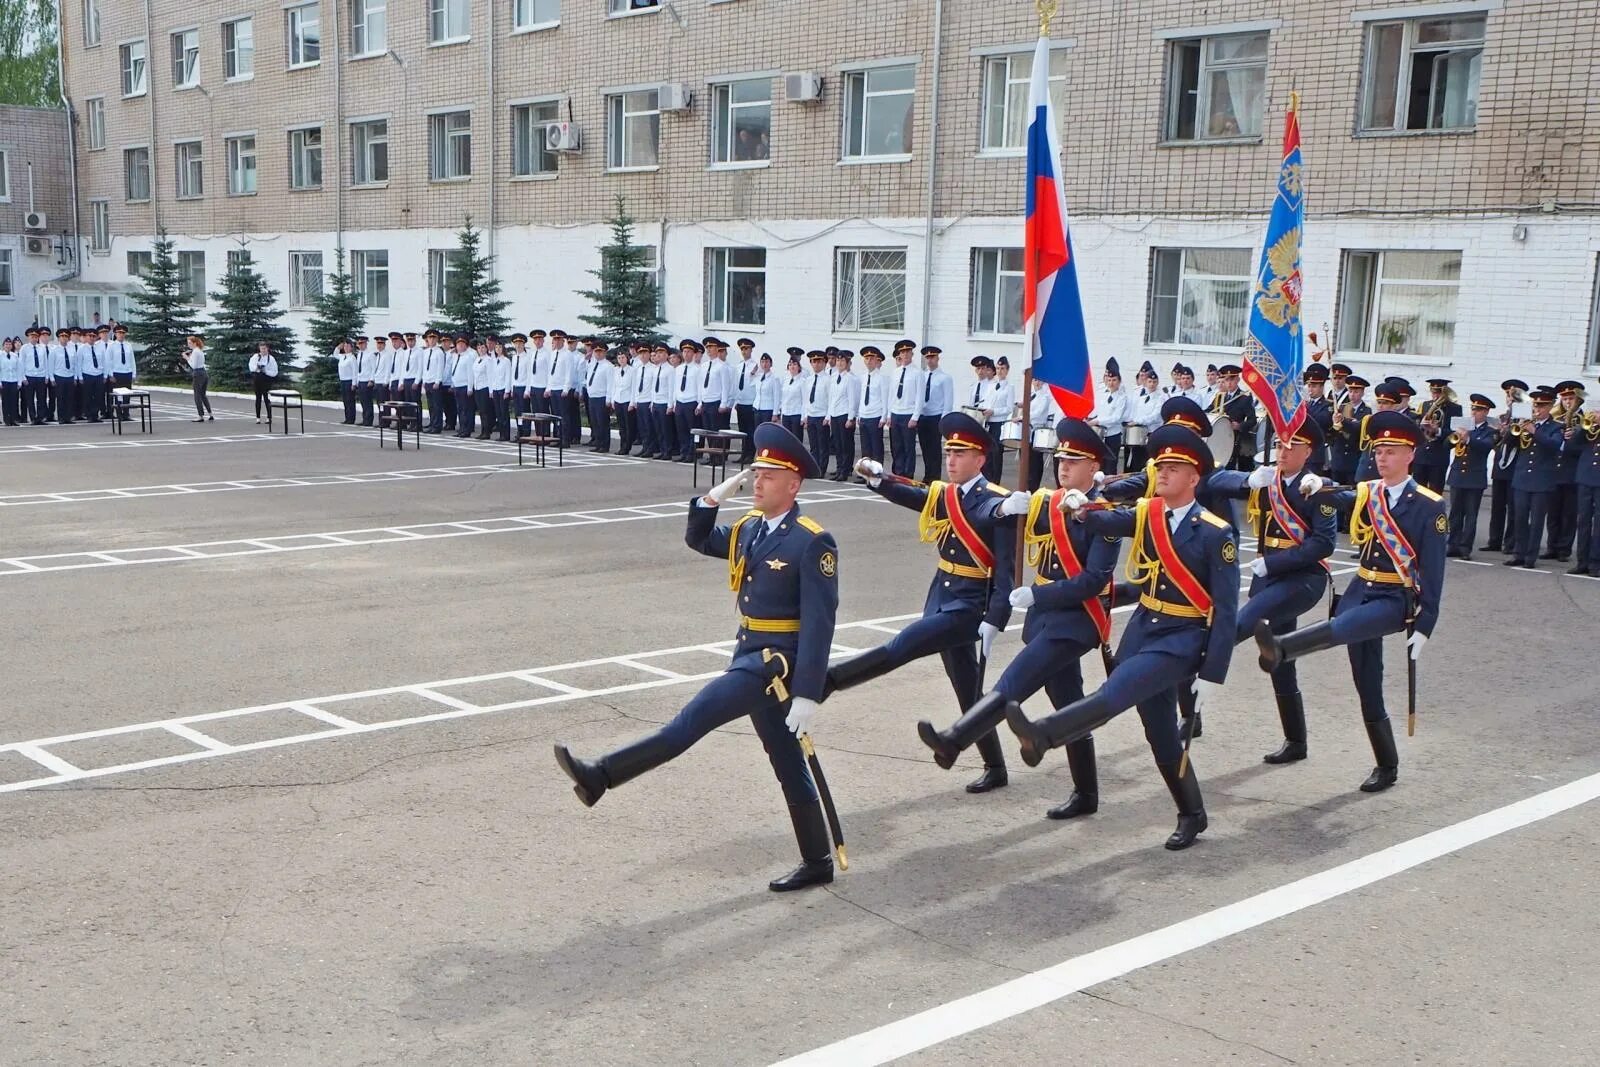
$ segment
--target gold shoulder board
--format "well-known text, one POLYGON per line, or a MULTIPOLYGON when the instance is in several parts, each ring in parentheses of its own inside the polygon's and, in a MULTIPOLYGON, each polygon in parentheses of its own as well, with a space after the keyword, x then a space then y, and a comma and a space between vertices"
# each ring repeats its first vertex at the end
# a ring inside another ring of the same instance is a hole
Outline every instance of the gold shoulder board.
POLYGON ((1218 528, 1225 529, 1231 529, 1230 524, 1226 521, 1207 510, 1201 509, 1201 516, 1203 520, 1218 528))
POLYGON ((824 528, 814 520, 806 516, 799 516, 796 520, 797 524, 814 534, 823 534, 824 528))
POLYGON ((1442 495, 1425 486, 1418 484, 1416 487, 1419 493, 1426 498, 1433 501, 1442 501, 1442 495))

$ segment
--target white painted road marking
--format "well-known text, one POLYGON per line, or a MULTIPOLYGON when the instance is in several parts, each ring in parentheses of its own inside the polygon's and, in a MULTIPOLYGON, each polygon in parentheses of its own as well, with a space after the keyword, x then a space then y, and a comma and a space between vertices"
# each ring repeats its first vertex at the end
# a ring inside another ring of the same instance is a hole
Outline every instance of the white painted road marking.
POLYGON ((289 435, 262 433, 192 437, 178 437, 65 442, 44 442, 33 444, 8 444, 0 447, 0 454, 10 454, 34 452, 71 453, 108 449, 193 446, 206 444, 233 443, 284 442, 311 439, 334 439, 348 437, 348 433, 335 431, 298 433, 289 435))

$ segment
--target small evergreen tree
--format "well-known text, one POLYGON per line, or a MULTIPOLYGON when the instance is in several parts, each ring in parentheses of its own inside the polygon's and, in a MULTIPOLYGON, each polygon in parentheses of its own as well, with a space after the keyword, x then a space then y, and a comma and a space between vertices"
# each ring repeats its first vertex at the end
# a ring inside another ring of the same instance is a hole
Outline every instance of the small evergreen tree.
POLYGON ((207 336, 208 367, 212 384, 220 390, 240 390, 249 388, 248 361, 257 351, 258 344, 265 341, 280 364, 280 373, 288 370, 293 356, 294 337, 290 329, 278 324, 284 313, 277 305, 279 294, 268 286, 246 251, 230 264, 221 290, 210 294, 219 307, 207 336))
POLYGON ((153 248, 151 266, 141 280, 143 285, 130 296, 128 331, 128 342, 143 348, 140 358, 141 378, 168 379, 188 376, 188 368, 184 358, 187 337, 200 331, 196 311, 183 294, 184 279, 173 253, 174 243, 163 230, 159 232, 153 248))
POLYGON ((430 327, 449 334, 463 333, 480 339, 490 333, 503 335, 510 331, 509 320, 505 314, 509 301, 500 298, 500 282, 491 275, 493 258, 480 253, 481 231, 474 228, 469 214, 465 220, 464 228, 459 232, 454 284, 448 287, 440 317, 428 323, 430 327))
POLYGON ((339 395, 337 358, 331 355, 342 341, 353 341, 364 329, 366 320, 365 310, 354 290, 353 280, 346 270, 343 249, 336 251, 336 271, 325 280, 323 292, 316 301, 314 314, 309 323, 310 343, 313 351, 301 375, 300 389, 309 399, 337 399, 339 395))
POLYGON ((612 243, 602 248, 600 269, 588 271, 599 280, 599 289, 577 292, 593 303, 596 312, 578 316, 581 320, 595 326, 597 334, 610 345, 639 341, 658 342, 666 339, 659 329, 663 321, 658 312, 659 301, 658 286, 646 272, 645 249, 632 242, 633 219, 628 215, 624 198, 619 195, 616 200, 614 216, 608 220, 612 230, 612 243))

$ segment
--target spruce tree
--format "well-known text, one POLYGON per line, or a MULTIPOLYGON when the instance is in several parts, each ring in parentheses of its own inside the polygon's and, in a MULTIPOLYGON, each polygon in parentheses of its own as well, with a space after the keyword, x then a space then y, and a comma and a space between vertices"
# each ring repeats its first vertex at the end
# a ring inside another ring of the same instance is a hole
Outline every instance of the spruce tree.
POLYGON ((365 310, 354 290, 353 280, 346 270, 343 249, 336 252, 335 272, 326 279, 322 294, 317 298, 314 314, 309 322, 310 342, 313 351, 301 375, 300 390, 310 399, 337 399, 339 395, 337 358, 332 355, 340 343, 347 340, 354 344, 354 338, 363 331, 366 319, 365 310))
POLYGON ((222 289, 210 295, 219 306, 207 335, 208 368, 212 385, 221 390, 244 390, 249 388, 248 361, 257 351, 258 344, 265 341, 279 362, 281 374, 286 373, 291 365, 294 341, 292 331, 278 323, 285 313, 277 305, 278 293, 269 287, 254 265, 249 253, 245 252, 230 264, 222 289))
POLYGON ((658 286, 647 273, 646 250, 632 242, 633 219, 628 215, 624 198, 619 195, 616 200, 614 216, 608 220, 612 230, 612 243, 601 249, 600 269, 588 271, 600 281, 598 289, 577 292, 592 302, 596 312, 578 317, 596 328, 596 333, 610 345, 647 341, 652 342, 666 340, 659 328, 663 321, 658 312, 658 286))
POLYGON ((188 377, 188 368, 184 358, 187 337, 200 331, 195 309, 183 295, 184 278, 173 253, 174 243, 163 230, 159 232, 153 248, 151 266, 141 279, 143 285, 131 294, 128 310, 128 341, 143 348, 139 358, 140 378, 158 380, 188 377))
POLYGON ((510 302, 500 298, 500 282, 491 275, 493 258, 480 252, 481 232, 474 228, 469 214, 465 220, 464 228, 458 232, 458 247, 454 273, 455 281, 445 294, 445 303, 439 310, 439 316, 428 325, 446 334, 463 333, 475 338, 482 338, 489 334, 504 335, 511 329, 505 312, 510 302))

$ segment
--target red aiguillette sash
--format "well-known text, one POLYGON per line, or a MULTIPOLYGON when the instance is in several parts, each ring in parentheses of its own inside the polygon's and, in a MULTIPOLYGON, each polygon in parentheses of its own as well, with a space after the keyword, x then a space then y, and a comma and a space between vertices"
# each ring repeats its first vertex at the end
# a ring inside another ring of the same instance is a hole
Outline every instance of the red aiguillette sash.
MULTIPOLYGON (((1297 546, 1303 544, 1309 535, 1309 529, 1298 513, 1289 502, 1282 488, 1281 473, 1267 487, 1267 495, 1272 515, 1276 523, 1297 546)), ((1328 570, 1328 563, 1326 559, 1319 562, 1324 569, 1328 570)))
POLYGON ((1156 496, 1149 501, 1146 524, 1162 570, 1194 608, 1209 617, 1213 606, 1211 596, 1181 560, 1166 524, 1166 510, 1164 500, 1156 496))
MULTIPOLYGON (((1066 526, 1066 517, 1060 508, 1060 501, 1066 490, 1058 489, 1052 495, 1049 502, 1050 527, 1056 552, 1068 577, 1076 578, 1083 572, 1084 568, 1071 543, 1066 526)), ((1111 622, 1107 608, 1096 595, 1084 600, 1082 606, 1094 623, 1102 644, 1108 643, 1111 630, 1111 622)))
POLYGON ((1386 491, 1381 480, 1373 483, 1368 500, 1368 511, 1380 543, 1395 565, 1396 571, 1408 584, 1413 584, 1416 559, 1416 553, 1389 508, 1386 491))
POLYGON ((951 523, 951 528, 979 566, 992 573, 995 562, 993 553, 962 511, 959 487, 948 482, 944 487, 943 500, 947 520, 951 523))

